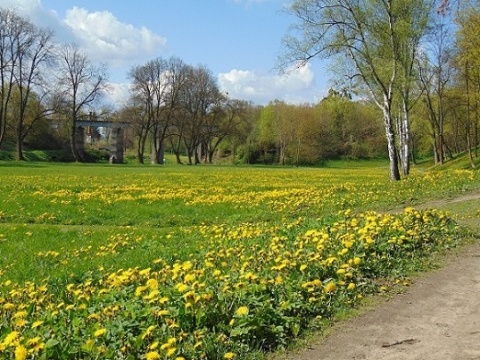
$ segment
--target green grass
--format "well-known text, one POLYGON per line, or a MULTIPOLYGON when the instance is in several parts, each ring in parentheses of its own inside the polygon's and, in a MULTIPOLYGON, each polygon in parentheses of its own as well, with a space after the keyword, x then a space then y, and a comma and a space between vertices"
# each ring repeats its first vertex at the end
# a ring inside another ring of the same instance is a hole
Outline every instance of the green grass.
MULTIPOLYGON (((171 318, 182 322, 186 329, 212 332, 202 346, 209 356, 222 358, 217 337, 227 333, 235 342, 225 342, 222 352, 233 350, 244 360, 266 343, 273 348, 286 345, 285 341, 307 327, 312 317, 343 316, 364 295, 374 290, 379 278, 401 279, 424 267, 430 255, 461 243, 461 234, 445 216, 435 212, 422 214, 410 212, 392 218, 384 212, 480 190, 480 172, 458 169, 430 172, 415 168, 411 176, 399 182, 389 181, 388 164, 382 162, 330 163, 326 168, 198 166, 181 166, 166 162, 167 166, 0 162, 0 302, 11 302, 19 308, 33 306, 11 295, 13 290, 40 284, 48 286, 51 305, 44 308, 39 304, 35 317, 45 318, 45 329, 29 329, 31 337, 41 330, 46 343, 49 338, 46 327, 58 334, 47 353, 54 358, 74 357, 102 358, 105 348, 114 347, 126 340, 132 347, 132 354, 144 354, 148 349, 144 334, 147 328, 161 322, 150 313, 159 310, 136 294, 149 278, 141 272, 149 268, 162 285, 160 296, 171 298, 171 318), (63 303, 71 304, 76 313, 60 312, 59 316, 84 318, 120 303, 124 313, 118 320, 104 319, 110 337, 96 340, 97 347, 91 349, 83 343, 99 329, 97 322, 79 326, 55 318, 51 310, 64 307, 63 303), (192 321, 186 302, 190 298, 176 287, 186 285, 207 298, 215 295, 215 302, 202 302, 201 312, 192 321), (124 271, 136 277, 123 287, 102 288, 111 279, 120 278, 124 271), (83 311, 84 299, 76 299, 69 290, 73 287, 94 294, 83 311), (334 282, 339 290, 335 297, 321 287, 308 284, 319 279, 325 284, 334 282), (245 317, 235 316, 235 308, 248 305, 252 312, 245 317), (343 278, 341 264, 353 267, 351 278, 343 278), (366 233, 376 237, 370 252, 366 233), (355 291, 346 288, 353 279, 358 285, 355 291), (56 341, 68 333, 72 342, 56 341), (329 239, 324 247, 321 239, 325 234, 329 239), (373 209, 386 215, 371 215, 373 209), (256 276, 264 282, 253 280, 247 277, 256 276)), ((461 219, 476 222, 480 216, 477 203, 472 201, 463 206, 453 203, 446 206, 461 219)), ((0 313, 0 321, 10 324, 0 328, 0 344, 15 327, 10 312, 0 313)), ((166 323, 157 336, 165 341, 171 336, 182 337, 166 323)), ((197 354, 195 349, 184 348, 185 353, 197 354)))
MULTIPOLYGON (((479 188, 478 177, 471 179, 462 173, 447 173, 435 176, 418 174, 398 183, 388 181, 388 168, 382 163, 359 162, 356 167, 348 167, 349 162, 341 162, 334 166, 322 169, 312 168, 179 166, 172 164, 165 166, 61 164, 20 162, 2 162, 0 166, 0 191, 2 195, 0 211, 0 234, 2 234, 0 268, 17 261, 13 280, 26 280, 30 277, 61 277, 71 272, 86 271, 106 260, 85 262, 80 258, 70 264, 54 271, 43 263, 39 264, 34 255, 42 250, 62 249, 71 253, 88 245, 97 248, 108 242, 108 238, 118 233, 130 233, 134 236, 150 239, 153 243, 169 234, 204 224, 280 223, 286 219, 329 217, 344 209, 371 210, 383 210, 402 205, 414 205, 433 198, 451 196, 479 188)), ((151 259, 148 246, 142 245, 115 255, 110 263, 125 266, 146 265, 151 259)), ((187 236, 182 239, 181 249, 190 249, 195 240, 187 236)), ((162 245, 163 249, 174 254, 175 250, 162 245)))

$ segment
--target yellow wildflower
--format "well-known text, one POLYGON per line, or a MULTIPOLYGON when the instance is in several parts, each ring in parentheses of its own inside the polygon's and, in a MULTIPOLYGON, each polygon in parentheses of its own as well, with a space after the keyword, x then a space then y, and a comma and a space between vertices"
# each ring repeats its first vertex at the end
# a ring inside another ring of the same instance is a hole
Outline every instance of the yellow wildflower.
POLYGON ((167 358, 168 357, 171 356, 175 353, 177 349, 175 348, 169 348, 166 353, 167 358))
POLYGON ((20 345, 15 348, 15 360, 25 360, 27 357, 27 352, 26 348, 22 345, 20 345))
POLYGON ((244 316, 248 315, 249 311, 248 307, 246 306, 242 306, 240 307, 236 310, 235 314, 239 316, 244 316))
POLYGON ((152 352, 148 352, 145 356, 146 359, 149 360, 157 360, 161 358, 159 353, 155 351, 150 351, 152 352))
POLYGON ((6 336, 3 342, 4 345, 7 346, 11 345, 15 340, 17 340, 20 334, 20 333, 16 331, 12 331, 11 333, 6 336))
POLYGON ((335 291, 336 287, 335 283, 331 282, 330 282, 326 284, 324 290, 327 293, 331 293, 335 291))
POLYGON ((39 320, 39 321, 32 322, 34 323, 30 326, 33 328, 35 328, 43 324, 44 322, 39 320))
POLYGON ((107 329, 103 328, 100 329, 96 330, 94 334, 94 337, 99 337, 104 335, 105 333, 106 335, 107 329))
POLYGON ((228 352, 224 354, 223 358, 228 360, 229 359, 233 359, 236 355, 236 354, 232 352, 228 352))

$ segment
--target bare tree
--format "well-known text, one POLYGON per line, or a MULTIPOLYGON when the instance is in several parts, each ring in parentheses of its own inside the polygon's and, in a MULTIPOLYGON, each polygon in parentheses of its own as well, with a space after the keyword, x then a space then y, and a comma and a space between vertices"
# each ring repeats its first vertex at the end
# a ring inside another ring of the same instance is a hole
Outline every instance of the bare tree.
POLYGON ((79 162, 84 161, 84 155, 82 150, 77 148, 78 136, 83 136, 79 131, 77 127, 77 122, 83 110, 88 106, 94 103, 103 93, 106 89, 106 85, 107 79, 106 74, 106 70, 104 66, 93 66, 90 62, 86 55, 83 55, 75 44, 69 44, 62 47, 60 51, 59 82, 65 96, 65 100, 69 111, 68 115, 70 130, 70 139, 72 154, 75 160, 79 162))
POLYGON ((22 46, 18 43, 25 35, 25 29, 28 23, 26 20, 18 15, 13 10, 0 8, 0 145, 3 141, 5 136, 8 119, 9 109, 15 85, 14 69, 16 68, 18 61, 19 47, 22 46))
POLYGON ((187 151, 188 160, 189 164, 196 164, 200 162, 200 158, 201 146, 205 139, 205 135, 209 133, 208 122, 208 117, 213 116, 212 112, 215 107, 223 97, 219 89, 216 81, 209 70, 203 66, 187 68, 187 77, 185 85, 182 89, 179 100, 181 109, 176 118, 176 127, 181 128, 183 142, 187 151))
MULTIPOLYGON (((130 71, 129 76, 132 80, 132 94, 144 104, 144 120, 142 130, 138 133, 139 139, 139 147, 144 149, 149 135, 152 143, 151 161, 156 164, 163 162, 163 157, 164 141, 167 135, 177 104, 179 90, 183 83, 185 77, 184 70, 185 66, 181 60, 177 58, 170 58, 168 61, 161 58, 156 58, 143 65, 134 67, 130 71)), ((143 163, 143 158, 139 160, 143 163)))
POLYGON ((40 29, 27 24, 25 37, 25 41, 20 43, 17 49, 18 53, 18 65, 14 70, 14 75, 19 95, 18 112, 16 118, 17 123, 16 126, 17 158, 24 161, 23 148, 23 143, 25 138, 35 122, 47 114, 54 111, 54 104, 50 101, 47 107, 37 105, 47 105, 46 99, 48 99, 52 93, 49 88, 45 84, 45 80, 41 73, 45 65, 52 65, 53 55, 53 45, 52 38, 54 33, 50 30, 40 29), (30 110, 30 118, 27 123, 27 110, 30 110), (35 90, 40 96, 31 97, 35 90), (36 102, 36 107, 30 106, 36 102))

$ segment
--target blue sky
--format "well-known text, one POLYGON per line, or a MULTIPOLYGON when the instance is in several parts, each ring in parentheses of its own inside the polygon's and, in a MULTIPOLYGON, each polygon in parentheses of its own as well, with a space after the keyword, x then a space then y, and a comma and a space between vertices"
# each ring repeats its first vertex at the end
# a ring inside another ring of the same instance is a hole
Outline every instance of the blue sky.
POLYGON ((75 42, 93 63, 104 63, 108 66, 112 91, 110 98, 118 104, 125 100, 128 90, 128 70, 135 65, 140 65, 157 57, 168 58, 173 55, 180 58, 186 63, 192 65, 206 65, 218 80, 220 88, 232 98, 248 100, 258 104, 266 104, 272 100, 277 99, 292 103, 316 102, 326 95, 329 87, 327 69, 320 61, 315 61, 303 68, 284 76, 280 75, 275 67, 278 56, 282 52, 281 41, 294 19, 282 11, 289 1, 283 0, 137 0, 0 0, 0 6, 13 8, 39 26, 50 27, 55 31, 57 42, 75 42))

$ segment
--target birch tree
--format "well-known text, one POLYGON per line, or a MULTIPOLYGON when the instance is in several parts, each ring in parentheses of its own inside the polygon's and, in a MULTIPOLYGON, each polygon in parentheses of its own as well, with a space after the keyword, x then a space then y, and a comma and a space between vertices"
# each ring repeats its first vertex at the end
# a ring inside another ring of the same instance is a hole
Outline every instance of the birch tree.
POLYGON ((410 16, 410 7, 414 2, 410 0, 295 0, 288 11, 300 21, 292 27, 292 31, 285 39, 285 59, 301 65, 315 58, 330 57, 341 57, 350 71, 349 75, 353 82, 365 89, 370 97, 382 112, 390 165, 390 180, 400 180, 398 145, 393 113, 393 102, 397 89, 396 85, 403 74, 399 72, 402 64, 401 52, 413 54, 414 49, 401 47, 415 46, 409 39, 410 33, 406 28, 408 21, 417 21, 410 16))

